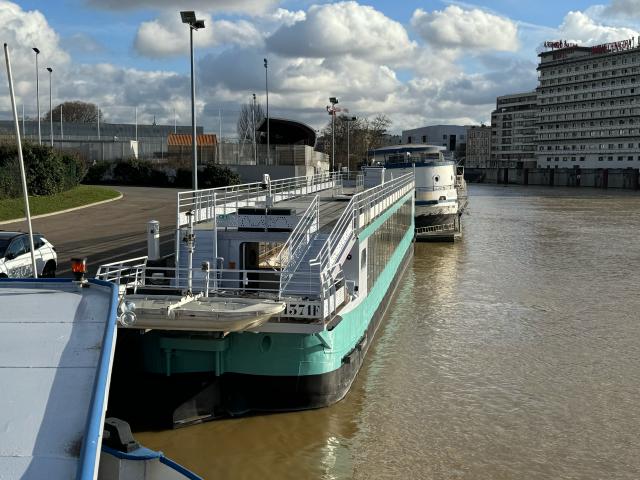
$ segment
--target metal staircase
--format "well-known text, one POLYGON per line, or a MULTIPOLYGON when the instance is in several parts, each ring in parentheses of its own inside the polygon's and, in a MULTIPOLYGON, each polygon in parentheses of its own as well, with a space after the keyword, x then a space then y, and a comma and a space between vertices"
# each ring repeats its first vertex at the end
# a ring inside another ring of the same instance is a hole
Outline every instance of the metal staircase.
POLYGON ((328 234, 316 234, 308 244, 305 252, 300 260, 289 274, 289 279, 283 287, 281 291, 281 296, 286 297, 290 296, 319 297, 321 290, 320 264, 313 264, 310 262, 316 258, 328 238, 328 234))

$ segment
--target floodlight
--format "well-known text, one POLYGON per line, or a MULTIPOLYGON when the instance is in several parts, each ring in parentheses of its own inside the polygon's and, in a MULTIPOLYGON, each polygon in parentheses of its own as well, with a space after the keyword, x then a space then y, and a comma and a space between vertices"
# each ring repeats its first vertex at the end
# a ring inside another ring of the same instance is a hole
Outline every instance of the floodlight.
POLYGON ((51 67, 47 67, 46 69, 49 73, 53 73, 51 72, 53 71, 51 67))
POLYGON ((40 50, 38 48, 34 47, 31 49, 37 54, 41 53, 40 52, 40 50))
POLYGON ((182 11, 180 12, 181 18, 183 23, 186 23, 192 25, 196 22, 196 16, 194 11, 182 11))
POLYGON ((205 23, 204 20, 196 20, 196 21, 192 23, 193 28, 197 30, 205 27, 205 23))
POLYGON ((339 103, 337 98, 335 97, 330 97, 329 99, 330 103, 334 104, 334 105, 339 103))

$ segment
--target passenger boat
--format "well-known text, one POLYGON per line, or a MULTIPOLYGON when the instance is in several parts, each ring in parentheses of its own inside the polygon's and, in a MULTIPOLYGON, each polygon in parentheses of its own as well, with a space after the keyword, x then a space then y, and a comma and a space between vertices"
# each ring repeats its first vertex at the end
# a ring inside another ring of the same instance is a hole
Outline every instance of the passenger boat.
POLYGON ((134 440, 128 425, 124 421, 105 417, 117 331, 116 322, 119 300, 116 285, 98 280, 46 279, 0 279, 0 386, 4 393, 0 397, 0 478, 8 480, 74 479, 81 480, 168 480, 200 479, 196 474, 168 459, 161 453, 145 448, 134 440))
POLYGON ((318 408, 337 402, 346 395, 373 340, 391 296, 413 252, 414 218, 414 183, 412 171, 381 184, 358 192, 337 173, 260 182, 230 187, 178 193, 176 244, 173 265, 161 266, 142 257, 101 266, 96 277, 121 286, 121 321, 110 411, 126 419, 139 420, 146 416, 145 426, 180 425, 255 412, 271 412, 318 408))
POLYGON ((461 216, 467 204, 466 184, 464 180, 463 168, 456 165, 454 161, 445 160, 442 151, 443 147, 418 144, 409 144, 405 145, 395 145, 374 150, 371 164, 364 167, 364 186, 371 186, 408 173, 415 173, 415 223, 416 241, 451 241, 461 236, 462 230, 461 216))

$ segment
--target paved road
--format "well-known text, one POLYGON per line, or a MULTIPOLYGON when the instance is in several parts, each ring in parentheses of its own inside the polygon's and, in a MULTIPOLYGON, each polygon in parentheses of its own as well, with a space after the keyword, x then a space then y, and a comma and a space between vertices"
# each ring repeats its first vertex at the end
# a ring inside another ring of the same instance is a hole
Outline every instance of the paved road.
MULTIPOLYGON (((160 241, 163 253, 172 252, 176 217, 176 189, 139 187, 124 187, 113 187, 123 193, 123 199, 68 213, 32 220, 34 231, 42 233, 56 247, 59 263, 57 276, 70 276, 70 258, 75 256, 88 257, 89 271, 92 276, 100 264, 136 256, 146 255, 146 223, 150 220, 159 220, 161 235, 160 241)), ((26 222, 17 222, 3 225, 0 229, 27 231, 26 222)))

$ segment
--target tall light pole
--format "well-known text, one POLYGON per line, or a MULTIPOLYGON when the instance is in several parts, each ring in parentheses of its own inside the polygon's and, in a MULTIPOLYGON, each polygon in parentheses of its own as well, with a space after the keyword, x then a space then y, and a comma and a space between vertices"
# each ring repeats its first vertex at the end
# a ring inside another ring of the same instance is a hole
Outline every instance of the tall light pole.
POLYGON ((332 151, 331 170, 334 171, 335 169, 335 117, 336 109, 335 105, 339 103, 337 97, 330 97, 329 100, 331 104, 331 107, 328 106, 327 109, 328 113, 332 116, 332 151))
POLYGON ((38 57, 40 50, 34 46, 32 49, 35 53, 36 77, 36 97, 37 105, 38 127, 38 142, 40 146, 42 142, 41 139, 40 109, 39 98, 39 76, 38 57))
POLYGON ((357 118, 355 117, 344 117, 344 121, 348 122, 347 123, 347 167, 350 172, 350 123, 357 120, 357 118))
POLYGON ((194 11, 180 11, 182 22, 189 25, 190 35, 190 63, 191 85, 191 102, 192 124, 192 140, 193 184, 193 189, 197 191, 197 172, 198 168, 197 157, 197 145, 196 122, 195 97, 194 55, 193 42, 193 31, 200 29, 205 27, 204 20, 197 20, 194 11))
POLYGON ((53 147, 53 123, 52 100, 52 71, 53 71, 51 67, 47 67, 46 69, 49 73, 49 94, 50 92, 49 104, 50 110, 49 108, 50 122, 50 146, 53 147))
POLYGON ((256 108, 256 95, 257 94, 253 93, 252 120, 253 139, 254 155, 254 159, 255 165, 258 165, 257 158, 257 154, 256 133, 255 112, 256 108))
POLYGON ((266 109, 267 131, 267 164, 270 164, 270 141, 269 118, 269 109, 268 86, 268 62, 266 58, 264 58, 265 78, 266 102, 266 109))

